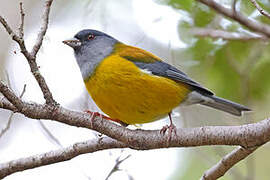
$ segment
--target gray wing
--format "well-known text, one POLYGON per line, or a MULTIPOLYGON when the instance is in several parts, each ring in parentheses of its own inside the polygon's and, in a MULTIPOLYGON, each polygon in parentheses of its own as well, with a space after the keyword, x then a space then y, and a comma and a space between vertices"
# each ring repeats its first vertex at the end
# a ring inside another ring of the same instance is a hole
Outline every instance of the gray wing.
POLYGON ((175 81, 184 83, 188 85, 194 90, 199 92, 205 95, 215 95, 211 91, 203 87, 198 83, 194 81, 190 78, 184 73, 176 68, 166 63, 161 61, 157 61, 152 63, 147 63, 135 61, 130 61, 132 62, 138 67, 141 69, 146 69, 152 73, 154 75, 162 76, 168 78, 169 78, 175 81))

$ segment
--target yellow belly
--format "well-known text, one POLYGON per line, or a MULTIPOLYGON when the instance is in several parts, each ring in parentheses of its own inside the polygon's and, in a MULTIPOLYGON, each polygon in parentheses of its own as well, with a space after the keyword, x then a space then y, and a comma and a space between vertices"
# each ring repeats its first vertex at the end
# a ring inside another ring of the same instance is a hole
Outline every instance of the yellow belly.
POLYGON ((90 95, 101 110, 113 119, 117 119, 128 124, 139 124, 151 122, 161 118, 161 117, 166 115, 182 102, 190 91, 187 86, 164 77, 155 76, 144 73, 132 63, 116 55, 113 55, 106 58, 97 68, 94 74, 87 80, 85 80, 85 84, 90 95))

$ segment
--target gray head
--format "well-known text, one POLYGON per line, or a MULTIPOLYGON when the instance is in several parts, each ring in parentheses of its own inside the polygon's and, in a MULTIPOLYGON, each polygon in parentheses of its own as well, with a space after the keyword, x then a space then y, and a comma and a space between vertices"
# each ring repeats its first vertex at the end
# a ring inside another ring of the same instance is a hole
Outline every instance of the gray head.
POLYGON ((96 68, 103 59, 111 54, 114 48, 115 43, 119 42, 118 41, 112 37, 102 32, 94 30, 88 29, 79 32, 71 39, 62 42, 74 49, 75 57, 79 66, 84 80, 87 80, 94 72, 96 68))

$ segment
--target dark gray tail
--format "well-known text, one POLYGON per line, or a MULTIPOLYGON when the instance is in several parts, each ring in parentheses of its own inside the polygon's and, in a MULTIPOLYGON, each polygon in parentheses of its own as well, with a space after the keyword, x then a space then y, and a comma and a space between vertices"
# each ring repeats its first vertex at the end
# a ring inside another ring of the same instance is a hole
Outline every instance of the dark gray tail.
POLYGON ((244 106, 233 102, 216 96, 206 96, 208 97, 215 101, 208 101, 201 103, 201 104, 217 109, 221 110, 226 112, 237 116, 241 116, 242 115, 242 111, 250 111, 252 110, 244 106))

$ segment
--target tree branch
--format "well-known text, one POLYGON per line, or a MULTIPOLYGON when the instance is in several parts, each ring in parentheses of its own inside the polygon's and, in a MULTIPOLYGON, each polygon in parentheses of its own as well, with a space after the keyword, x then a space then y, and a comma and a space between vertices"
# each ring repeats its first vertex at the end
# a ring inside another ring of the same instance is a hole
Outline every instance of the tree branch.
POLYGON ((42 121, 38 121, 41 127, 44 131, 45 132, 47 137, 48 137, 50 141, 54 141, 52 142, 60 147, 63 147, 59 140, 55 137, 45 125, 42 121))
MULTIPOLYGON (((5 163, 0 164, 0 177, 4 177, 10 174, 20 171, 32 168, 68 160, 80 154, 92 152, 104 149, 129 147, 134 149, 143 150, 173 147, 185 147, 211 145, 238 145, 243 146, 238 148, 226 156, 215 166, 206 172, 202 178, 221 177, 228 169, 251 153, 257 148, 270 140, 270 120, 268 119, 256 123, 238 126, 211 126, 192 128, 178 128, 168 144, 168 133, 162 135, 159 130, 131 130, 120 126, 110 121, 102 119, 101 117, 91 117, 90 114, 73 111, 60 106, 55 106, 56 103, 43 77, 40 73, 36 61, 36 56, 41 46, 48 27, 50 8, 53 0, 46 0, 45 7, 42 18, 41 28, 34 46, 31 52, 27 50, 23 39, 24 19, 24 14, 22 4, 20 4, 21 23, 19 29, 19 35, 15 34, 6 21, 0 15, 0 22, 4 27, 13 40, 17 42, 21 50, 28 62, 32 73, 39 85, 47 104, 40 104, 24 102, 21 98, 18 97, 0 80, 0 91, 4 96, 0 101, 0 108, 6 109, 23 114, 27 117, 38 120, 40 119, 57 121, 63 123, 73 126, 86 128, 94 130, 109 136, 100 140, 94 140, 75 144, 75 145, 62 149, 27 158, 23 158, 5 163)), ((270 37, 270 27, 244 16, 235 10, 236 0, 234 0, 233 9, 226 8, 212 0, 196 0, 212 8, 216 11, 228 17, 233 19, 252 30, 270 37)))
POLYGON ((38 32, 38 37, 37 37, 35 45, 34 44, 33 48, 31 52, 31 55, 34 57, 36 57, 36 55, 38 52, 42 44, 44 36, 45 36, 48 26, 49 20, 50 7, 51 7, 53 0, 48 0, 45 2, 45 6, 44 11, 42 17, 42 22, 41 26, 39 34, 38 32))
POLYGON ((117 171, 121 170, 119 168, 119 167, 121 163, 122 163, 130 157, 131 155, 130 154, 125 157, 126 158, 120 159, 121 157, 121 155, 116 159, 115 164, 105 179, 106 180, 108 180, 111 176, 111 175, 117 171))
MULTIPOLYGON (((143 130, 139 129, 135 130, 131 130, 116 124, 110 121, 101 119, 100 117, 96 117, 91 121, 91 116, 87 113, 78 112, 66 109, 60 106, 54 107, 46 105, 33 103, 22 102, 22 108, 17 111, 23 114, 27 117, 34 119, 54 120, 63 123, 73 126, 86 128, 94 130, 125 143, 131 148, 144 150, 145 149, 151 149, 171 147, 186 147, 208 145, 239 145, 246 148, 262 145, 270 140, 270 120, 266 119, 257 123, 238 126, 209 126, 193 128, 178 128, 176 132, 176 136, 173 136, 168 146, 166 145, 167 133, 163 136, 158 130, 143 130)), ((12 110, 17 109, 4 98, 0 102, 0 108, 4 108, 12 110)), ((0 82, 0 92, 3 92, 7 87, 0 82)), ((12 94, 12 90, 8 95, 12 94)), ((13 100, 14 98, 9 98, 13 100)))
POLYGON ((60 162, 66 161, 71 159, 82 154, 90 153, 95 152, 101 150, 117 148, 123 148, 127 147, 126 145, 116 140, 112 139, 108 137, 103 137, 105 138, 94 139, 96 140, 90 140, 82 142, 76 143, 74 145, 67 147, 37 155, 31 156, 26 158, 22 158, 14 160, 4 163, 0 164, 0 177, 1 179, 11 174, 29 169, 47 165, 60 162))
POLYGON ((251 35, 240 33, 234 32, 230 32, 222 30, 207 28, 192 28, 191 30, 190 28, 190 33, 196 36, 203 37, 220 38, 224 39, 225 40, 239 40, 243 41, 256 40, 261 40, 266 41, 267 39, 268 38, 262 35, 256 34, 258 35, 251 35))
MULTIPOLYGON (((4 18, 1 15, 0 18, 0 22, 3 26, 12 39, 17 42, 20 46, 21 50, 22 53, 26 53, 27 52, 25 46, 24 47, 24 42, 22 42, 22 39, 16 34, 15 34, 4 18)), ((29 55, 27 54, 26 54, 27 56, 29 55)))
POLYGON ((20 7, 21 22, 19 28, 19 35, 20 39, 23 39, 24 37, 24 20, 25 14, 23 8, 23 4, 21 1, 20 4, 19 3, 20 7))
MULTIPOLYGON (((202 148, 194 148, 194 150, 199 158, 203 160, 207 163, 208 166, 215 164, 216 160, 212 153, 210 153, 204 152, 202 148)), ((234 168, 229 170, 231 171, 227 174, 232 176, 232 179, 241 180, 242 180, 245 178, 241 175, 243 174, 236 169, 238 168, 234 168)), ((213 147, 214 151, 215 154, 221 157, 222 157, 226 154, 224 148, 220 146, 215 146, 217 147, 213 147)))
POLYGON ((22 53, 25 57, 27 60, 30 67, 32 73, 38 83, 43 94, 45 101, 46 99, 46 104, 50 105, 54 105, 57 104, 53 97, 45 80, 43 76, 40 74, 38 66, 36 62, 36 55, 40 48, 42 44, 43 38, 46 32, 48 25, 48 18, 50 10, 51 5, 53 0, 48 0, 44 3, 46 4, 43 16, 43 20, 40 33, 39 34, 36 42, 31 53, 26 49, 25 43, 23 38, 24 20, 24 13, 22 8, 22 4, 20 4, 21 23, 19 29, 19 35, 16 34, 11 28, 6 21, 1 15, 0 18, 0 22, 14 41, 16 41, 20 47, 22 53))
MULTIPOLYGON (((270 140, 270 120, 267 119, 257 123, 238 126, 210 126, 194 128, 178 128, 175 136, 172 137, 171 141, 167 145, 167 137, 160 134, 159 130, 131 130, 117 125, 110 121, 104 120, 97 116, 92 122, 88 120, 91 118, 89 114, 68 110, 60 106, 52 112, 51 106, 23 102, 24 106, 21 112, 28 117, 36 119, 50 119, 74 126, 92 129, 118 140, 125 143, 127 148, 128 147, 141 150, 174 147, 184 147, 210 145, 239 145, 243 147, 237 150, 224 157, 222 161, 212 168, 216 170, 207 171, 204 176, 204 178, 223 175, 228 169, 254 151, 256 147, 261 145, 270 140), (254 150, 244 149, 249 147, 254 148, 254 150)), ((5 98, 0 101, 0 108, 7 107, 11 109, 11 110, 15 108, 5 98)))
POLYGON ((270 18, 270 14, 263 9, 256 1, 257 0, 250 0, 251 2, 256 8, 260 13, 268 18, 270 18))
POLYGON ((234 20, 252 30, 256 32, 261 33, 267 36, 268 37, 270 37, 270 27, 267 25, 261 23, 252 19, 248 18, 240 13, 241 12, 234 13, 236 12, 231 9, 227 8, 221 5, 215 1, 213 0, 196 0, 208 6, 219 13, 234 20))
MULTIPOLYGON (((15 113, 13 112, 12 111, 8 119, 8 121, 6 127, 1 130, 0 134, 0 138, 5 134, 10 127, 13 117, 15 113)), ((22 91, 20 95, 20 98, 22 98, 26 90, 26 84, 25 84, 22 91)))
POLYGON ((8 87, 9 86, 5 85, 3 81, 0 81, 0 89, 1 89, 0 91, 8 100, 9 101, 15 106, 18 111, 21 111, 22 110, 24 105, 21 99, 22 98, 17 97, 8 87))
POLYGON ((6 125, 0 132, 0 138, 2 138, 2 137, 9 129, 11 125, 13 118, 13 117, 15 113, 13 112, 11 112, 10 117, 9 115, 8 121, 6 125))
POLYGON ((246 149, 242 147, 239 147, 237 148, 228 154, 224 157, 215 165, 204 173, 203 177, 201 177, 201 180, 213 180, 223 176, 228 170, 240 161, 244 159, 249 155, 254 152, 257 148, 256 147, 252 148, 246 149))
POLYGON ((238 13, 236 9, 236 6, 237 0, 233 0, 232 5, 232 9, 234 16, 238 13))
MULTIPOLYGON (((184 147, 210 145, 239 145, 246 148, 259 146, 270 140, 270 120, 267 119, 257 123, 250 124, 239 126, 212 126, 193 128, 178 128, 175 136, 171 137, 171 142, 167 143, 167 137, 160 134, 160 130, 131 130, 117 125, 110 121, 104 120, 98 117, 92 120, 90 115, 86 113, 82 113, 68 110, 60 106, 53 108, 51 106, 25 102, 21 101, 23 107, 19 112, 30 118, 39 119, 50 119, 74 126, 87 128, 95 130, 121 142, 123 142, 128 147, 141 150, 174 147, 184 147)), ((222 161, 223 164, 228 161, 231 165, 224 169, 224 165, 220 165, 220 163, 214 168, 218 170, 210 170, 214 172, 218 171, 219 177, 223 172, 223 174, 231 167, 246 156, 251 153, 250 150, 246 150, 242 148, 225 157, 222 161), (241 151, 250 152, 242 154, 241 151), (241 158, 239 159, 235 158, 234 156, 241 158)), ((17 99, 9 96, 15 96, 15 94, 0 82, 0 92, 7 95, 10 100, 17 99)), ((7 108, 11 110, 16 110, 16 107, 14 106, 4 98, 0 102, 0 108, 7 108)), ((212 175, 214 173, 206 173, 205 178, 212 175)), ((15 105, 18 101, 14 101, 15 105)))

